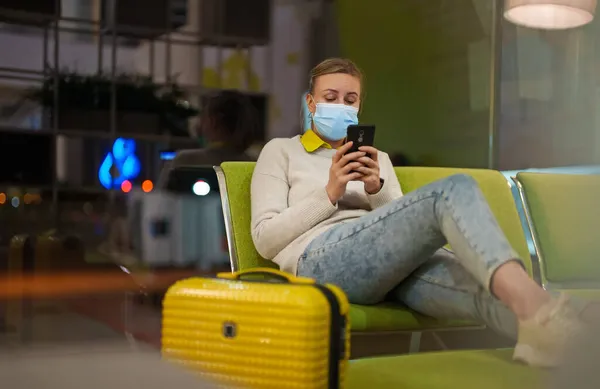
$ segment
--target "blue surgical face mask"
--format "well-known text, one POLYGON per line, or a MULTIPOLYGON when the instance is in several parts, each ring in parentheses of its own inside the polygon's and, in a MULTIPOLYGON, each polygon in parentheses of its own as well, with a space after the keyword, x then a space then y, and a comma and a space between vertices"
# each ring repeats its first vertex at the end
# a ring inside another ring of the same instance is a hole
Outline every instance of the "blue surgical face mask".
POLYGON ((327 103, 316 103, 316 110, 312 118, 317 132, 327 140, 336 141, 344 139, 347 135, 347 127, 350 125, 354 125, 358 124, 358 108, 343 104, 327 103))

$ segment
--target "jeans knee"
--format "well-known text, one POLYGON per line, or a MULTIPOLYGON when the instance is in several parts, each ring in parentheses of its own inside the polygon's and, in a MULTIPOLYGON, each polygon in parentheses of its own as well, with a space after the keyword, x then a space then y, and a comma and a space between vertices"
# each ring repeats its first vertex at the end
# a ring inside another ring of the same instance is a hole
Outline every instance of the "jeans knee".
POLYGON ((447 178, 448 182, 452 184, 453 191, 459 190, 460 191, 462 190, 471 191, 478 188, 478 183, 472 176, 462 173, 452 175, 447 178))
POLYGON ((476 180, 470 175, 463 173, 459 173, 449 176, 448 178, 455 186, 464 187, 475 187, 478 185, 476 180))

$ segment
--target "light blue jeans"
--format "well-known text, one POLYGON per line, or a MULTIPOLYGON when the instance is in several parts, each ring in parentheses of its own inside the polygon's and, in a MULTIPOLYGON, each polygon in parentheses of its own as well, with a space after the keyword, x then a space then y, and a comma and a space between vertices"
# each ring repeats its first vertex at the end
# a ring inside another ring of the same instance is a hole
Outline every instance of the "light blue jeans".
POLYGON ((459 174, 440 180, 406 195, 355 220, 337 225, 316 238, 311 242, 299 260, 298 275, 314 278, 321 283, 332 283, 342 288, 352 303, 367 305, 387 300, 398 301, 420 313, 440 319, 463 319, 483 323, 496 331, 515 339, 517 334, 517 320, 511 311, 490 293, 490 285, 495 269, 509 261, 520 261, 500 228, 475 180, 467 175, 459 174), (451 245, 453 252, 442 248, 447 242, 451 245))

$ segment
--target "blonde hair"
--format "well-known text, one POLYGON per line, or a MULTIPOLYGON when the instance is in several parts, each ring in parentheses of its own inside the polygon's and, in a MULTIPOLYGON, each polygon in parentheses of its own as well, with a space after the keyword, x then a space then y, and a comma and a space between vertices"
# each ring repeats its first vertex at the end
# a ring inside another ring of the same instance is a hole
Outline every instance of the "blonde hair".
MULTIPOLYGON (((309 92, 312 93, 316 79, 321 76, 331 74, 347 74, 356 77, 360 82, 362 87, 363 81, 363 73, 355 63, 349 59, 339 58, 329 58, 316 65, 311 71, 309 77, 309 92)), ((364 94, 361 87, 361 95, 364 94)))

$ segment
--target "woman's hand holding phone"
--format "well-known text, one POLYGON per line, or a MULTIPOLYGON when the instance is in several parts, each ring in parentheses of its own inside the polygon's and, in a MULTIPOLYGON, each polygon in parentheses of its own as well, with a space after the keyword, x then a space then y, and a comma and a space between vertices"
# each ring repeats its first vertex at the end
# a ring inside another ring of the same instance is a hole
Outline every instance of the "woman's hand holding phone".
MULTIPOLYGON (((358 180, 362 180, 364 173, 360 172, 359 168, 365 168, 365 166, 359 159, 364 158, 366 154, 363 150, 346 154, 352 146, 353 142, 348 142, 338 149, 332 159, 332 163, 329 172, 329 180, 326 186, 326 189, 330 202, 335 205, 340 198, 344 195, 348 182, 358 180)), ((376 178, 379 180, 379 176, 376 178)))
POLYGON ((358 180, 363 182, 365 186, 365 191, 370 194, 376 194, 381 189, 380 170, 378 162, 378 150, 371 146, 362 146, 358 149, 367 155, 358 158, 358 162, 362 165, 355 170, 363 175, 358 180))

